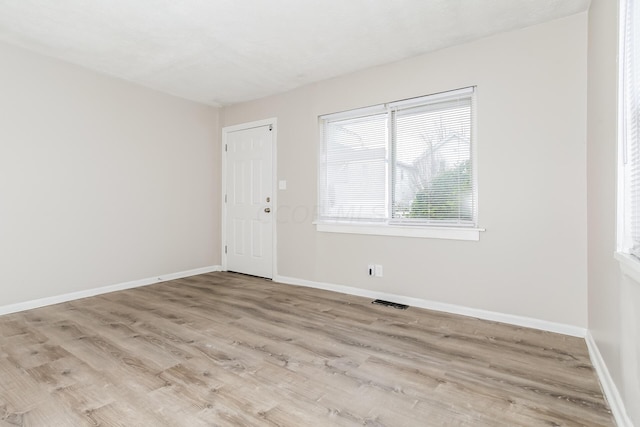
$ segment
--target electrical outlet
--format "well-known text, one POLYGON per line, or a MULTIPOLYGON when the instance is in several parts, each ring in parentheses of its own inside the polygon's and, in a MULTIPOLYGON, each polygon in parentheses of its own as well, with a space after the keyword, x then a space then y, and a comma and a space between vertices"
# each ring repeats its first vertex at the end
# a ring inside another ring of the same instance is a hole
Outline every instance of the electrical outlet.
POLYGON ((375 276, 375 266, 374 264, 370 264, 368 265, 368 269, 367 271, 369 276, 375 276))
POLYGON ((376 277, 383 277, 383 266, 381 265, 375 265, 374 271, 376 277))

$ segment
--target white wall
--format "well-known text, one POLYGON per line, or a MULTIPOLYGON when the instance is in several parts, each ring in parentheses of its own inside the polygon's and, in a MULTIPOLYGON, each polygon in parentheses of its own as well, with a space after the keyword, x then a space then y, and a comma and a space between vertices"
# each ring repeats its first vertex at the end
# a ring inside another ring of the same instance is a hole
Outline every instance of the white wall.
POLYGON ((616 249, 616 165, 617 119, 617 13, 618 1, 592 0, 589 15, 588 90, 588 169, 588 301, 589 329, 616 385, 624 400, 627 411, 636 425, 640 424, 640 284, 624 277, 613 255, 616 249))
POLYGON ((368 289, 585 327, 587 323, 586 169, 586 90, 587 14, 575 16, 420 56, 412 59, 358 72, 261 100, 224 108, 220 115, 222 127, 272 117, 278 117, 278 177, 289 181, 287 190, 278 192, 278 275, 368 289), (317 115, 472 85, 478 86, 479 204, 480 226, 487 229, 478 242, 318 233, 312 223, 316 206, 317 115), (365 273, 369 261, 384 265, 384 278, 369 278, 365 273))
POLYGON ((0 267, 1 277, 0 306, 197 268, 219 264, 219 131, 218 110, 156 92, 0 43, 0 267))

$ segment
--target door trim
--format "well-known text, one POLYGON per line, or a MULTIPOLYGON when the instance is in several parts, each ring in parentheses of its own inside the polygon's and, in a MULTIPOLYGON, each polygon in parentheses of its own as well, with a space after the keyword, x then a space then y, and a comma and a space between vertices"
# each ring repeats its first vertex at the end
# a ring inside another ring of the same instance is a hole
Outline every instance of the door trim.
POLYGON ((272 176, 271 180, 272 196, 272 212, 273 216, 272 227, 272 278, 277 276, 277 217, 278 213, 277 180, 277 117, 267 119, 223 127, 222 132, 221 157, 222 158, 221 197, 221 251, 222 271, 227 271, 227 256, 225 249, 227 238, 227 206, 225 200, 227 180, 227 159, 225 153, 229 133, 265 126, 272 126, 272 176))

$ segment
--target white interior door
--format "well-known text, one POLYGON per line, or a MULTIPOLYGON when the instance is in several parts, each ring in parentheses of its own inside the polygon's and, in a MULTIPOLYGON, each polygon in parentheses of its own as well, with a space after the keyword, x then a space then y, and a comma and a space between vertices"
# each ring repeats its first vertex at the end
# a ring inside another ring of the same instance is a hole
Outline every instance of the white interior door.
POLYGON ((272 147, 273 143, 271 125, 257 127, 229 132, 226 141, 226 270, 269 278, 273 277, 273 222, 272 147))

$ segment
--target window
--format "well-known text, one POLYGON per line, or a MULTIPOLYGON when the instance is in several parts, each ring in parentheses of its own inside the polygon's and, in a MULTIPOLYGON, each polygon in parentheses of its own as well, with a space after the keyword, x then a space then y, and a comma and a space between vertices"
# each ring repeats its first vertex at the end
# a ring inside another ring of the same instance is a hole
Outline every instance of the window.
POLYGON ((640 8, 637 1, 627 0, 622 4, 621 23, 621 80, 620 107, 621 167, 620 172, 621 184, 622 208, 620 241, 621 251, 640 258, 640 88, 640 8))
POLYGON ((321 137, 319 176, 319 207, 318 224, 343 224, 394 227, 476 228, 477 194, 475 181, 474 136, 474 87, 328 115, 320 117, 321 137))

